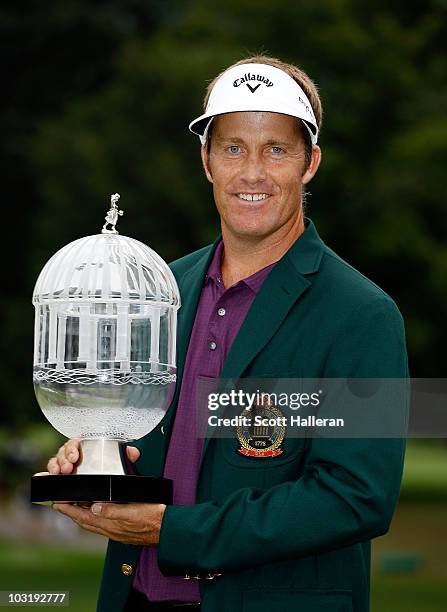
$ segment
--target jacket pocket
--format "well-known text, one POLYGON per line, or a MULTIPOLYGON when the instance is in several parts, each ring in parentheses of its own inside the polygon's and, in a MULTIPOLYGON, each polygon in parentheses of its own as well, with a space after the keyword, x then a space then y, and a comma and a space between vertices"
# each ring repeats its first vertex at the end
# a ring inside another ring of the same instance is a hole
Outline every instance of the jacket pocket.
POLYGON ((259 612, 275 610, 275 612, 353 612, 352 599, 352 594, 350 590, 346 589, 265 589, 244 590, 242 612, 259 612))

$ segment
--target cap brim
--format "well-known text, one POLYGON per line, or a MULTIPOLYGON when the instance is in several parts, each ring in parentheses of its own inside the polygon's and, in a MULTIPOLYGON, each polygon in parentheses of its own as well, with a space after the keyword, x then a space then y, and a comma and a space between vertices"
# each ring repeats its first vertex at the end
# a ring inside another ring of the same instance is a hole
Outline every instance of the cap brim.
POLYGON ((207 126, 210 121, 215 115, 205 114, 200 116, 194 120, 189 124, 189 130, 195 134, 199 136, 203 136, 205 132, 207 126))
MULTIPOLYGON (((205 114, 200 116, 194 120, 189 124, 189 130, 200 137, 204 136, 206 129, 210 122, 213 118, 222 114, 228 114, 226 113, 216 113, 215 115, 205 114)), ((269 112, 276 112, 297 118, 303 122, 310 132, 312 139, 316 137, 317 131, 315 125, 308 121, 293 114, 290 114, 286 112, 276 111, 266 111, 269 112)), ((254 111, 238 111, 241 112, 256 112, 254 111)), ((239 112, 237 111, 226 111, 229 112, 239 112)), ((259 112, 265 112, 264 110, 259 112)))

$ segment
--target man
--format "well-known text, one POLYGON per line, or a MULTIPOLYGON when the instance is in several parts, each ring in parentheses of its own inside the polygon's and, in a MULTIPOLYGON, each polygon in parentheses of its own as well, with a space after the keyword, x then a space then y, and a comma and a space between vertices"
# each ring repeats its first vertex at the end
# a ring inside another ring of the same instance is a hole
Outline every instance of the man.
MULTIPOLYGON (((60 504, 54 506, 85 528, 110 538, 98 607, 98 611, 201 609, 205 611, 299 611, 366 612, 369 608, 370 540, 387 532, 399 494, 405 443, 399 439, 281 438, 279 452, 260 452, 247 438, 245 452, 240 452, 241 438, 201 440, 195 435, 193 414, 197 378, 400 378, 408 376, 403 319, 391 298, 327 247, 303 211, 304 188, 317 172, 322 154, 317 144, 322 114, 317 88, 305 73, 276 59, 260 56, 237 62, 211 83, 205 101, 205 112, 189 128, 201 137, 203 166, 221 219, 222 239, 171 264, 183 301, 179 316, 177 394, 160 426, 127 451, 138 473, 171 477, 174 481, 174 505, 167 507, 160 504, 95 504, 89 509, 60 504)), ((79 457, 77 441, 69 441, 47 465, 51 473, 70 473, 79 457)))

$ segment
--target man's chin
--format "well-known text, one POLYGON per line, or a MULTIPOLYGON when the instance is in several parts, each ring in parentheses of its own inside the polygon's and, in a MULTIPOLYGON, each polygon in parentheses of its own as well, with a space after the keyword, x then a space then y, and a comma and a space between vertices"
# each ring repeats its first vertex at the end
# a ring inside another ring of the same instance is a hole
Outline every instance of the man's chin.
POLYGON ((266 238, 273 233, 274 233, 274 229, 257 226, 234 226, 226 229, 228 234, 239 240, 245 240, 248 242, 258 241, 262 240, 266 238))

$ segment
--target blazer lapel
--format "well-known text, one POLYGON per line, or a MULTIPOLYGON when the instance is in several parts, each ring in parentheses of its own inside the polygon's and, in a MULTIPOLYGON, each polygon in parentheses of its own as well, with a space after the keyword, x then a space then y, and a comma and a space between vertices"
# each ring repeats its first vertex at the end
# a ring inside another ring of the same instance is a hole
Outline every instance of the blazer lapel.
POLYGON ((268 342, 275 333, 291 308, 309 286, 310 282, 302 276, 298 276, 288 260, 284 259, 275 267, 265 281, 254 301, 235 339, 225 362, 221 376, 223 378, 239 378, 247 366, 268 342))
MULTIPOLYGON (((324 244, 319 236, 313 223, 309 218, 305 220, 308 221, 305 232, 301 235, 291 248, 274 267, 263 284, 252 305, 234 341, 226 360, 220 378, 239 379, 248 365, 264 347, 276 332, 290 310, 312 284, 308 276, 318 271, 323 253, 324 244)), ((202 454, 202 460, 207 448, 209 438, 206 437, 202 454)))
POLYGON ((274 267, 263 284, 252 305, 235 339, 225 362, 221 378, 237 378, 241 376, 245 368, 269 341, 283 321, 292 307, 301 297, 311 284, 308 275, 317 272, 322 258, 324 244, 318 235, 314 225, 310 219, 306 219, 308 223, 305 231, 278 263, 274 267))

